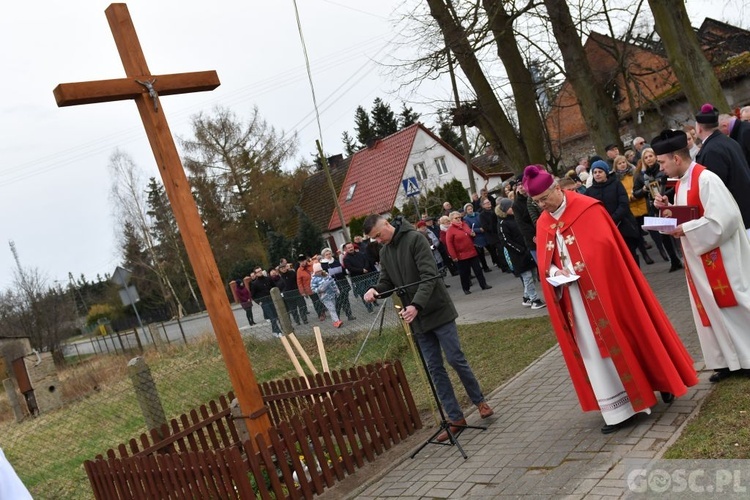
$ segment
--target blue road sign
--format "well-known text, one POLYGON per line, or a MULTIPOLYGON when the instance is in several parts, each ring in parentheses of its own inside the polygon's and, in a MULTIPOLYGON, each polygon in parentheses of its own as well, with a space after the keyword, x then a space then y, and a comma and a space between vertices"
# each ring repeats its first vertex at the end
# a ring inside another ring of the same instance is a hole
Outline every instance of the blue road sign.
POLYGON ((410 177, 402 180, 402 184, 404 188, 407 197, 418 196, 420 192, 419 186, 416 177, 410 177))

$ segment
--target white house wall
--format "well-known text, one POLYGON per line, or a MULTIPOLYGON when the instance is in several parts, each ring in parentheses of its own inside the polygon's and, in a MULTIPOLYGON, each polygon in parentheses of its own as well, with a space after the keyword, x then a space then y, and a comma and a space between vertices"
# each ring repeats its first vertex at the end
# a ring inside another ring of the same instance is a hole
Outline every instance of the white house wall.
MULTIPOLYGON (((423 162, 425 167, 426 179, 418 181, 421 194, 425 195, 429 191, 446 184, 456 178, 462 183, 467 192, 467 201, 469 198, 470 184, 465 161, 450 151, 424 131, 420 129, 416 133, 414 141, 404 173, 403 178, 417 177, 415 170, 415 164, 423 162), (447 173, 440 175, 434 160, 441 157, 445 159, 447 173)), ((395 201, 395 207, 400 208, 409 202, 401 185, 395 201)), ((477 191, 484 187, 485 179, 476 172, 472 170, 477 191)))

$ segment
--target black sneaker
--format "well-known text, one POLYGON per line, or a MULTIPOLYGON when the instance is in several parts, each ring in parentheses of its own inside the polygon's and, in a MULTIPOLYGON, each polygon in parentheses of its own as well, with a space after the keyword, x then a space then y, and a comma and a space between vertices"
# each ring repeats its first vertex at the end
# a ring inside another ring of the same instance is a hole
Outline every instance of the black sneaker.
POLYGON ((538 300, 532 301, 531 305, 531 309, 535 309, 533 310, 540 309, 546 307, 546 304, 541 301, 542 300, 536 299, 538 300))
POLYGON ((530 298, 524 296, 522 301, 522 305, 528 307, 532 306, 532 302, 530 298))

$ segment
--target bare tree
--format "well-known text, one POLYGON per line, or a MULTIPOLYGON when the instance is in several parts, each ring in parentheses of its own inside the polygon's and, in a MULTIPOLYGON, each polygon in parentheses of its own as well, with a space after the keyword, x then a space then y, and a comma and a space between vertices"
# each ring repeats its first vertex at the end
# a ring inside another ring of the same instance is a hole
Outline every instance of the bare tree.
POLYGON ((599 85, 590 66, 581 42, 581 38, 574 22, 567 4, 564 0, 544 0, 549 20, 563 60, 567 78, 573 88, 580 105, 581 111, 591 139, 597 150, 603 151, 608 143, 621 143, 618 127, 618 119, 616 107, 611 97, 606 94, 603 86, 599 85))
POLYGON ((697 110, 704 102, 710 102, 719 109, 728 110, 729 106, 725 96, 711 65, 702 50, 688 17, 684 0, 648 0, 654 17, 656 28, 672 67, 693 110, 697 110))
POLYGON ((529 157, 511 122, 496 96, 495 91, 483 71, 476 54, 476 48, 472 45, 451 0, 427 0, 431 15, 437 23, 445 38, 448 47, 454 55, 471 86, 476 94, 478 107, 469 106, 456 112, 463 112, 463 120, 467 122, 475 121, 485 137, 497 150, 506 152, 513 168, 521 168, 529 163, 529 157))
POLYGON ((138 235, 150 257, 149 270, 153 272, 161 289, 165 303, 171 304, 175 307, 175 311, 180 317, 184 315, 184 309, 167 273, 164 269, 158 256, 148 220, 148 208, 146 198, 146 185, 142 178, 139 170, 129 155, 116 149, 110 158, 109 167, 112 173, 112 179, 111 198, 113 202, 113 208, 117 215, 116 219, 121 225, 130 224, 137 230, 138 235))
POLYGON ((0 298, 0 328, 6 335, 29 337, 31 345, 36 349, 53 352, 57 360, 61 360, 61 353, 57 352, 61 341, 74 332, 76 315, 74 304, 60 286, 54 288, 48 286, 46 277, 36 268, 27 268, 22 266, 15 243, 10 240, 9 245, 15 262, 13 288, 4 292, 0 298))
POLYGON ((521 139, 531 163, 542 164, 546 163, 544 126, 539 109, 536 105, 536 88, 537 84, 524 60, 514 33, 513 24, 516 18, 534 7, 535 2, 531 1, 521 8, 511 14, 505 10, 505 4, 514 7, 512 2, 502 2, 498 0, 481 0, 488 17, 488 24, 493 34, 498 54, 508 75, 509 81, 516 102, 525 104, 516 108, 521 139))

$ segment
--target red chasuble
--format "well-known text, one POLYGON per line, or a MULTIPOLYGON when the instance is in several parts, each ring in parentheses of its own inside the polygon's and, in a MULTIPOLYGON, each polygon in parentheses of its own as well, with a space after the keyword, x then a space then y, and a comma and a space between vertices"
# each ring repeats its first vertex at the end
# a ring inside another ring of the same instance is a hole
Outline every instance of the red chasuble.
MULTIPOLYGON (((538 219, 536 229, 537 247, 540 276, 547 276, 551 263, 564 268, 556 248, 556 232, 559 227, 576 273, 581 276, 578 281, 588 317, 602 356, 611 358, 635 410, 640 411, 656 404, 655 391, 669 392, 679 397, 687 393, 687 388, 698 383, 692 359, 671 324, 609 215, 598 200, 573 192, 565 191, 567 206, 561 218, 557 221, 545 210, 538 219)), ((569 287, 553 287, 543 279, 541 285, 547 302, 552 323, 583 411, 600 410, 575 339, 575 327, 569 287), (563 290, 559 299, 557 290, 563 290)))

